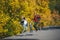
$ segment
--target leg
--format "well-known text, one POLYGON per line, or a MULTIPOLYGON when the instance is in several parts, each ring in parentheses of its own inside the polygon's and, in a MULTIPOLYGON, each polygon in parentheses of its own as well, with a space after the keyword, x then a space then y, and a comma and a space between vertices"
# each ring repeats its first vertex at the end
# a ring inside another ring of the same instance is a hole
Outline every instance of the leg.
POLYGON ((34 22, 34 27, 36 31, 38 30, 37 27, 37 22, 34 22))
POLYGON ((37 27, 39 31, 40 29, 40 22, 38 22, 37 27))

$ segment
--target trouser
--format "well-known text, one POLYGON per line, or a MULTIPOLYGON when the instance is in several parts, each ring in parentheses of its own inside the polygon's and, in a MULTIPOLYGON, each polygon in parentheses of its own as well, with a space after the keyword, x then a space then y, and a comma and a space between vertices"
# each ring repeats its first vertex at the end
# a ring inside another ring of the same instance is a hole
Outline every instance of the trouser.
POLYGON ((24 29, 23 31, 27 31, 27 26, 25 25, 23 25, 24 29))
POLYGON ((36 26, 38 25, 38 22, 34 22, 34 27, 36 31, 41 29, 39 28, 41 27, 36 26))
POLYGON ((32 25, 30 25, 30 32, 32 32, 32 25))
POLYGON ((34 22, 34 27, 36 31, 38 30, 37 26, 38 22, 34 22))

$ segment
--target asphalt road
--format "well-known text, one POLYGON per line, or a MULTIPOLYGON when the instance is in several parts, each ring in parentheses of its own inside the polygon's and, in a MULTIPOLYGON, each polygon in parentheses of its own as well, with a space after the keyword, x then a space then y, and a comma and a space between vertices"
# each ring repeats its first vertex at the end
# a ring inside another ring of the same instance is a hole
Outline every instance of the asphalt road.
POLYGON ((31 32, 26 32, 19 35, 8 37, 3 39, 6 40, 60 40, 60 29, 50 29, 48 30, 42 30, 35 32, 36 31, 29 33, 31 32))

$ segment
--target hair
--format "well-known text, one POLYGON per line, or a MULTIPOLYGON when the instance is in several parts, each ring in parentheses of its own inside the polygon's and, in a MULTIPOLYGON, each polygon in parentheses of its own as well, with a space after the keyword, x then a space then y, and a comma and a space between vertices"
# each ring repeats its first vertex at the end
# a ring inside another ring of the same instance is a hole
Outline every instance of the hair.
POLYGON ((25 18, 26 17, 22 18, 25 19, 25 18))

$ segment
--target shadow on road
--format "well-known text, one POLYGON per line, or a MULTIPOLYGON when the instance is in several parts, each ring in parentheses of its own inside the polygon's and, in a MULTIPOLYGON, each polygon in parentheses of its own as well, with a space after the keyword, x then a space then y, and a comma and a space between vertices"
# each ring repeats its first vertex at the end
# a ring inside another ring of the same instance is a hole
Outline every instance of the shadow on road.
POLYGON ((21 36, 19 37, 26 36, 33 36, 33 34, 24 34, 26 35, 23 34, 21 35, 15 35, 17 36, 21 36))

